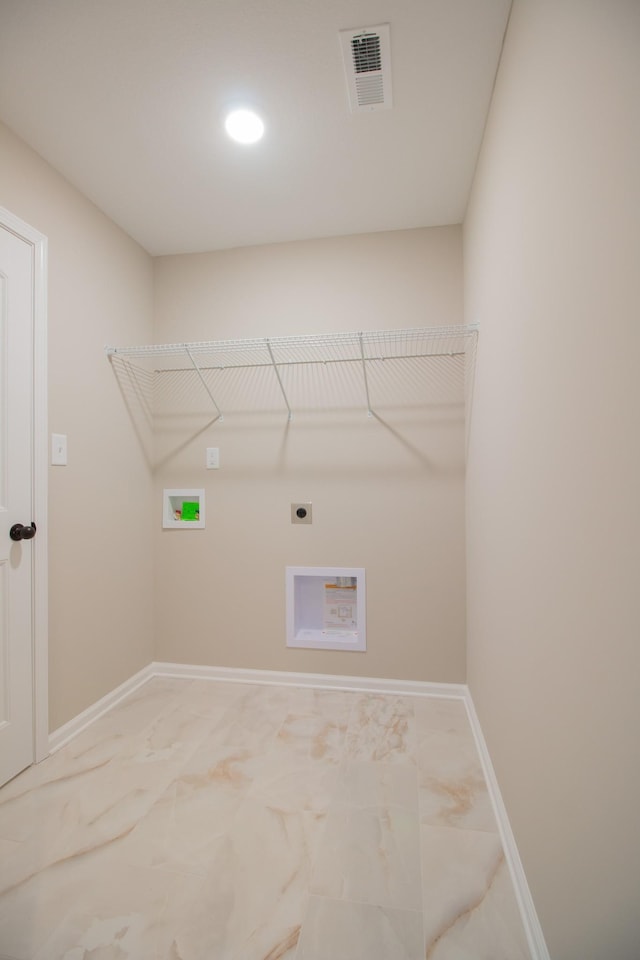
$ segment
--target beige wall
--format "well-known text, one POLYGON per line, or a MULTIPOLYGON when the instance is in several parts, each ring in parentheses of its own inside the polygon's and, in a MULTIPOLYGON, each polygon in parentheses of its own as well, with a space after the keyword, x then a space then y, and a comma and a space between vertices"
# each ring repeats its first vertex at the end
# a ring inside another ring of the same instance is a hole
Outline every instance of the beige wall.
POLYGON ((152 660, 150 475, 104 352, 105 343, 150 339, 152 315, 152 259, 4 126, 0 126, 0 204, 45 234, 49 241, 49 431, 68 434, 69 466, 50 468, 49 523, 50 560, 49 577, 50 601, 50 728, 56 729, 152 660))
POLYGON ((640 4, 621 0, 516 0, 465 227, 465 288, 467 320, 481 323, 468 470, 468 661, 469 681, 552 957, 557 960, 632 960, 640 949, 638 866, 640 862, 638 731, 640 727, 640 608, 638 594, 640 526, 639 357, 640 169, 640 4))
MULTIPOLYGON (((367 419, 365 408, 298 414, 288 427, 284 412, 225 414, 224 421, 195 434, 206 421, 166 422, 156 494, 156 657, 170 661, 231 666, 456 681, 464 681, 464 494, 463 407, 434 384, 427 403, 410 409, 389 404, 379 418, 367 419), (285 649, 284 573, 287 565, 354 566, 367 568, 367 652, 363 654, 285 649), (207 498, 206 531, 164 531, 159 528, 161 487, 205 487, 207 498), (290 524, 290 502, 313 501, 314 519, 311 527, 290 524), (205 446, 220 447, 221 470, 204 470, 205 446)), ((201 255, 159 258, 155 262, 155 331, 157 342, 319 333, 460 323, 462 314, 461 229, 453 227, 284 244, 201 255)))

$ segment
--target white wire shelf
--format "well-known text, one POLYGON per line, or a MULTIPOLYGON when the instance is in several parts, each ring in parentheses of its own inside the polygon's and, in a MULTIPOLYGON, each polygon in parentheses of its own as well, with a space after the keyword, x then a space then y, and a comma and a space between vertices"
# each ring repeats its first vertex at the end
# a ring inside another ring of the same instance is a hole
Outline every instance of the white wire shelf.
MULTIPOLYGON (((477 324, 378 331, 371 331, 305 336, 292 336, 121 347, 106 347, 106 352, 111 362, 124 363, 156 381, 190 375, 200 382, 215 410, 215 419, 221 418, 223 412, 216 396, 216 376, 229 371, 248 371, 269 368, 273 371, 273 384, 291 419, 293 415, 292 395, 299 395, 304 386, 300 384, 305 369, 338 367, 343 365, 356 374, 360 385, 361 399, 369 414, 373 413, 370 379, 376 377, 382 364, 404 364, 405 374, 407 363, 450 358, 463 359, 465 373, 474 353, 478 330, 477 324)), ((309 381, 318 379, 318 372, 308 374, 309 381)))

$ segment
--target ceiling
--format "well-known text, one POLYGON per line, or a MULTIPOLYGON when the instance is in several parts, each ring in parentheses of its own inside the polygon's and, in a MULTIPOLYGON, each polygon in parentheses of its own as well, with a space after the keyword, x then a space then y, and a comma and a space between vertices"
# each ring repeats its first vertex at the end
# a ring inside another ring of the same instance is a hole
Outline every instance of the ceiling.
POLYGON ((457 223, 463 219, 504 35, 511 0, 21 0, 0 0, 0 118, 153 255, 193 252, 291 240, 457 223), (338 30, 390 23, 393 100, 392 109, 355 114, 350 111, 338 30), (266 135, 258 145, 240 146, 228 139, 222 125, 228 108, 238 105, 252 105, 265 118, 266 135))

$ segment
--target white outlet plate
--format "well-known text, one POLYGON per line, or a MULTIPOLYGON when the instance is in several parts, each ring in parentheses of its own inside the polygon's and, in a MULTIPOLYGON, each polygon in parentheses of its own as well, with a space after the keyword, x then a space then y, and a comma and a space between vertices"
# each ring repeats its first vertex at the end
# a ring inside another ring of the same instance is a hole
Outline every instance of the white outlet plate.
POLYGON ((51 465, 67 465, 67 435, 52 434, 51 441, 51 465))
POLYGON ((207 469, 218 469, 220 465, 219 448, 206 448, 206 465, 207 469))

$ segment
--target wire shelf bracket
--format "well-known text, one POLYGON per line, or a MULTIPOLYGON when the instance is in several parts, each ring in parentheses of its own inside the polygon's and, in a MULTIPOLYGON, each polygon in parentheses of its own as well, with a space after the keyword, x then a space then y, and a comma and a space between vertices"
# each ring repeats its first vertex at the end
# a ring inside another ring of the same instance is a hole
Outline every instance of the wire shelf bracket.
POLYGON ((223 420, 223 415, 219 408, 213 395, 190 349, 188 344, 184 344, 184 348, 189 358, 198 377, 210 399, 216 411, 217 415, 214 421, 223 420))

